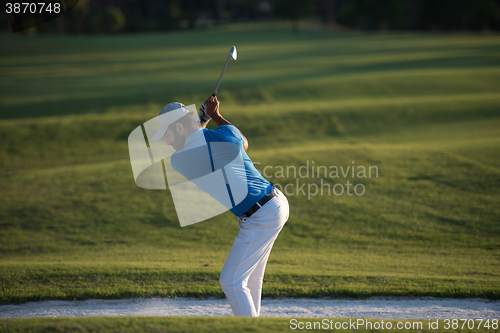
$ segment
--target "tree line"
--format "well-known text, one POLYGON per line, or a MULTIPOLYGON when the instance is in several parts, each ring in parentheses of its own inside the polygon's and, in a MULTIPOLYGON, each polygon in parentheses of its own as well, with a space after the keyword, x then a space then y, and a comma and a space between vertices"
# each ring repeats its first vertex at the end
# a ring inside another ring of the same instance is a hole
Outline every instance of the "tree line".
POLYGON ((78 5, 57 21, 36 27, 38 32, 54 32, 78 34, 163 31, 187 29, 203 29, 235 22, 255 22, 282 19, 290 20, 292 29, 299 32, 301 20, 317 19, 323 26, 340 27, 367 30, 434 30, 449 31, 472 30, 500 30, 500 0, 79 0, 78 5))

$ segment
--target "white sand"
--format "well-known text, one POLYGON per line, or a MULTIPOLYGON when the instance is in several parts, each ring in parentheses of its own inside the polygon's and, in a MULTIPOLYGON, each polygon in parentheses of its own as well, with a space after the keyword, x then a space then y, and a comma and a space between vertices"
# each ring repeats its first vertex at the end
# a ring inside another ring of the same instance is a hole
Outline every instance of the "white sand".
MULTIPOLYGON (((427 297, 417 298, 398 297, 400 298, 375 297, 361 300, 353 299, 308 299, 304 298, 262 299, 261 317, 304 317, 337 318, 347 317, 356 318, 401 319, 500 319, 500 301, 490 301, 482 299, 443 299, 427 297)), ((51 301, 31 302, 19 305, 8 305, 0 306, 0 318, 33 317, 77 317, 100 316, 228 316, 232 315, 228 302, 224 299, 166 298, 136 298, 132 299, 71 301, 51 301)))

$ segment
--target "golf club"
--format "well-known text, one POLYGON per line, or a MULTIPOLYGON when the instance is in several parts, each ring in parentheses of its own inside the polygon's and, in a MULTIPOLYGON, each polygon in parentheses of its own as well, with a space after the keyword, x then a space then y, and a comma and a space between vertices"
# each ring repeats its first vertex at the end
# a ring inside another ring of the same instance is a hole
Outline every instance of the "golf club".
POLYGON ((231 47, 230 52, 227 59, 220 77, 216 87, 212 96, 215 97, 220 83, 224 74, 226 68, 230 58, 231 57, 235 60, 237 60, 237 54, 236 47, 234 46, 231 47))

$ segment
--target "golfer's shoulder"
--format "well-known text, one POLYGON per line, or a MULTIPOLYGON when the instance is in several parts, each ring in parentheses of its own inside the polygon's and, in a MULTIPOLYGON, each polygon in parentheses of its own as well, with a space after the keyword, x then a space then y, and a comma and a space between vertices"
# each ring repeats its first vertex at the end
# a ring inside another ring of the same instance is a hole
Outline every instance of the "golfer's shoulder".
POLYGON ((214 129, 209 131, 209 135, 213 136, 214 139, 218 139, 223 141, 227 141, 223 139, 226 139, 235 138, 239 139, 242 138, 241 134, 237 128, 233 125, 232 125, 226 124, 228 125, 221 125, 214 129))
POLYGON ((195 167, 199 168, 200 164, 198 163, 205 158, 209 160, 206 145, 202 145, 197 147, 185 149, 180 150, 173 153, 170 158, 170 163, 173 169, 178 172, 182 173, 195 167))

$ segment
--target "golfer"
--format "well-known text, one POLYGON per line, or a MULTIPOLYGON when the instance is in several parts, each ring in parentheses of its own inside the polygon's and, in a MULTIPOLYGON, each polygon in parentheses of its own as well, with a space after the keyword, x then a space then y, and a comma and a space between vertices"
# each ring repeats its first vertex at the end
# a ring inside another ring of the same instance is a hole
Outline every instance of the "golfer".
MULTIPOLYGON (((242 200, 234 204, 230 211, 238 217, 239 231, 221 272, 220 283, 235 316, 259 316, 260 310, 262 286, 265 268, 274 242, 289 216, 289 207, 287 199, 280 190, 261 176, 246 153, 248 142, 245 136, 232 124, 220 115, 218 98, 210 96, 200 108, 198 121, 194 120, 191 113, 185 111, 185 115, 173 122, 163 124, 153 138, 155 140, 165 139, 167 145, 171 145, 176 151, 171 157, 170 162, 174 170, 178 172, 216 199, 216 195, 212 194, 209 189, 196 183, 196 179, 213 171, 218 164, 226 165, 237 156, 242 156, 243 160, 240 166, 236 166, 234 174, 246 180, 242 200), (226 143, 232 148, 216 152, 209 150, 209 158, 197 152, 197 149, 203 145, 214 146, 226 143), (205 127, 211 118, 218 127, 212 131, 205 127)), ((180 103, 171 103, 162 109, 160 116, 171 111, 186 108, 180 103)), ((238 197, 238 193, 232 193, 228 184, 227 186, 231 198, 238 197)))

